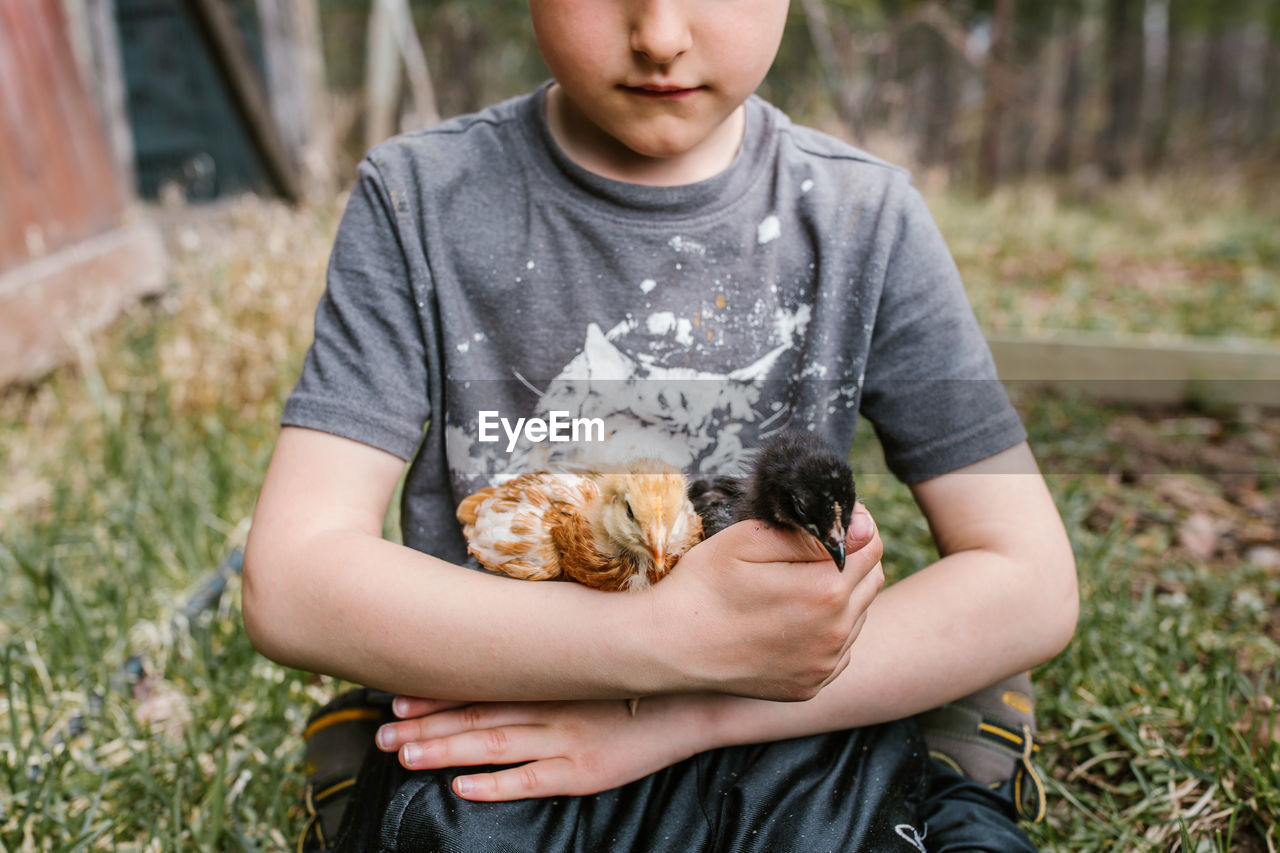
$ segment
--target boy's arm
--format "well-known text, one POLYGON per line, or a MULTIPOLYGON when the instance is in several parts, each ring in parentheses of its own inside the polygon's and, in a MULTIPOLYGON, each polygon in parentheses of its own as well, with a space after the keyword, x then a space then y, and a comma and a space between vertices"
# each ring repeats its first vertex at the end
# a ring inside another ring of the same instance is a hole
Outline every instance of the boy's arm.
POLYGON ((703 563, 704 571, 676 573, 648 594, 609 594, 571 583, 521 582, 457 566, 381 539, 383 515, 405 464, 396 455, 315 430, 287 427, 281 432, 256 510, 246 554, 243 596, 244 619, 250 638, 264 654, 282 663, 401 693, 465 700, 591 699, 710 690, 777 699, 808 699, 847 664, 850 648, 879 582, 874 559, 844 573, 834 572, 826 553, 808 538, 741 524, 735 534, 699 545, 684 559, 703 563))
MULTIPOLYGON (((943 556, 938 562, 885 589, 872 603, 848 666, 810 701, 785 703, 714 694, 653 696, 642 701, 638 718, 627 718, 619 703, 572 703, 553 705, 480 704, 458 709, 451 703, 411 700, 402 716, 425 715, 384 727, 379 746, 390 751, 415 743, 420 751, 411 759, 402 751, 401 760, 414 769, 492 764, 522 764, 496 773, 464 774, 455 779, 454 790, 469 799, 498 800, 599 792, 633 780, 687 756, 716 747, 777 740, 878 723, 922 712, 1049 659, 1065 646, 1074 630, 1078 605, 1074 559, 1059 515, 1025 442, 988 459, 913 487, 943 556)), ((851 546, 850 564, 867 556, 851 546)))

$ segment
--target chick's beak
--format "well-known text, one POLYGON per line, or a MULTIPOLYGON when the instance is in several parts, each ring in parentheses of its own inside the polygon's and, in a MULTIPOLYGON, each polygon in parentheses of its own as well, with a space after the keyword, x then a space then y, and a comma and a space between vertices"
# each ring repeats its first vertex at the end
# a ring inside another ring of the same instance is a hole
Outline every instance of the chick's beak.
POLYGON ((834 561, 838 570, 843 571, 846 553, 844 541, 846 532, 840 528, 838 519, 829 531, 824 535, 815 524, 806 525, 805 529, 821 544, 834 561))
POLYGON ((837 522, 826 537, 822 539, 822 544, 834 561, 838 570, 843 571, 846 557, 845 540, 845 531, 840 529, 837 522))
POLYGON ((818 537, 834 561, 838 570, 843 571, 846 556, 845 541, 847 530, 842 526, 840 507, 838 503, 834 506, 834 519, 831 527, 825 536, 818 537))
POLYGON ((658 522, 652 525, 649 531, 649 541, 651 544, 651 550, 657 567, 661 568, 665 567, 665 562, 668 532, 665 525, 658 522))

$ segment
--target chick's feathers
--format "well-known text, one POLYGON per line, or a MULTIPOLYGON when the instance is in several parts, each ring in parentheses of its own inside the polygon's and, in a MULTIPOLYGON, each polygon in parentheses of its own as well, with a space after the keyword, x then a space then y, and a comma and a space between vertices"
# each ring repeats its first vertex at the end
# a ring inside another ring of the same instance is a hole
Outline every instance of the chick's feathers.
POLYGON ((776 435, 756 452, 750 474, 745 478, 718 476, 695 481, 690 487, 690 497, 704 523, 705 535, 710 536, 738 521, 757 519, 782 527, 807 531, 818 539, 842 571, 845 557, 844 541, 856 499, 856 491, 852 472, 844 458, 828 448, 813 434, 797 430, 787 430, 776 435))
POLYGON ((463 500, 457 512, 469 550, 486 569, 522 579, 545 580, 562 576, 604 591, 643 589, 662 578, 688 549, 702 539, 702 524, 687 497, 687 480, 679 470, 656 460, 640 460, 610 471, 531 472, 500 485, 482 489, 463 500))
POLYGON ((562 570, 552 531, 575 513, 584 513, 599 502, 599 489, 590 475, 539 471, 521 475, 501 485, 482 489, 465 498, 458 507, 457 518, 462 523, 469 550, 485 568, 525 580, 546 580, 559 576, 562 570))

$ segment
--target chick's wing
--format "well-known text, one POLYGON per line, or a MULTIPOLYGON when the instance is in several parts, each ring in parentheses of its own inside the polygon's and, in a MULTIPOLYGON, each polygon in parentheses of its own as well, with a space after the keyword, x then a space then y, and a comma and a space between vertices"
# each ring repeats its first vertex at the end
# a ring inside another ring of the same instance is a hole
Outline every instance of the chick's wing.
POLYGON ((598 489, 593 478, 586 474, 536 472, 519 476, 505 483, 479 490, 462 501, 457 511, 470 552, 488 570, 527 580, 545 580, 560 576, 562 568, 552 530, 564 522, 566 515, 584 513, 598 498, 598 489))

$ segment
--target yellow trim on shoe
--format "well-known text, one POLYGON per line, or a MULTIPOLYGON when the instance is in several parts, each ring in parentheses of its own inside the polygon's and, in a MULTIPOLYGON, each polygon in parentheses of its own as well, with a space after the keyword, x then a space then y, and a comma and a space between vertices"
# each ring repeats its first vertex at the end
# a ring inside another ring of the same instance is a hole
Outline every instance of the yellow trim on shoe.
POLYGON ((1014 790, 1015 804, 1019 814, 1034 823, 1039 823, 1044 819, 1047 811, 1047 797, 1043 781, 1031 760, 1033 751, 1038 747, 1034 744, 1030 727, 1024 725, 1024 746, 1014 778, 1014 790), (1024 808, 1025 802, 1022 781, 1024 777, 1029 778, 1033 786, 1034 804, 1028 809, 1024 808))
POLYGON ((930 750, 928 754, 932 758, 946 765, 953 770, 960 776, 966 776, 962 767, 950 756, 943 752, 936 750, 930 750))
POLYGON ((312 721, 306 728, 303 734, 304 740, 308 740, 318 732, 332 725, 353 720, 363 720, 380 719, 383 713, 382 709, 373 707, 358 707, 339 710, 322 716, 312 721))
POLYGON ((330 797, 342 791, 355 785, 357 779, 353 778, 349 778, 340 781, 330 786, 314 796, 315 801, 321 803, 330 797))
POLYGON ((978 727, 980 732, 985 732, 1008 740, 1017 746, 1022 749, 1024 741, 1022 736, 1008 731, 1002 727, 986 722, 981 722, 978 727))

